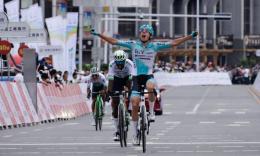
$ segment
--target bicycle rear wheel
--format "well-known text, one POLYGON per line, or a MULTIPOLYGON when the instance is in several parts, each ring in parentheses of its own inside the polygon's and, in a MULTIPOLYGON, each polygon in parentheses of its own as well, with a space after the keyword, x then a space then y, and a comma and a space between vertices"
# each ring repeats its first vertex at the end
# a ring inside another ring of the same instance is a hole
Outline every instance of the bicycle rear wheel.
POLYGON ((147 152, 146 151, 146 124, 145 119, 146 121, 145 116, 145 114, 146 112, 144 107, 146 106, 142 106, 141 109, 141 123, 140 127, 141 131, 141 139, 142 141, 143 153, 147 152))
POLYGON ((102 128, 102 118, 101 116, 98 120, 99 129, 101 132, 102 128))
POLYGON ((125 139, 124 132, 124 116, 123 109, 121 105, 119 105, 118 114, 118 118, 119 122, 118 127, 119 125, 119 134, 120 144, 122 148, 124 146, 123 142, 124 144, 124 137, 125 139))

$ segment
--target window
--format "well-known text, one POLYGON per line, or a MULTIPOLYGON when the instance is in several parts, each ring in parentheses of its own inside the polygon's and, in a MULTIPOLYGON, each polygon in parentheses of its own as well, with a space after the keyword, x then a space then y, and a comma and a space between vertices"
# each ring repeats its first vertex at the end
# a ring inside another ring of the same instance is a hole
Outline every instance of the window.
POLYGON ((249 35, 250 31, 250 0, 244 0, 244 35, 249 35))
MULTIPOLYGON (((134 37, 135 35, 135 21, 119 21, 118 31, 121 36, 126 37, 134 37)), ((118 11, 121 12, 133 12, 133 13, 137 10, 134 8, 118 8, 118 11)), ((124 16, 124 17, 121 18, 134 18, 136 17, 131 17, 124 16)))

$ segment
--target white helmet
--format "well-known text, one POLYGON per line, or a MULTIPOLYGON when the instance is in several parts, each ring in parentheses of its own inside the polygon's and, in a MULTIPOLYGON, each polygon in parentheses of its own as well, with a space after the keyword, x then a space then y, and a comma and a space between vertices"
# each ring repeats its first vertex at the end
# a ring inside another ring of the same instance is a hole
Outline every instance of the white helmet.
POLYGON ((126 59, 126 53, 122 50, 116 50, 114 53, 114 58, 116 62, 119 61, 125 61, 126 59))
POLYGON ((91 75, 94 75, 99 73, 98 68, 96 67, 92 67, 90 71, 91 75))

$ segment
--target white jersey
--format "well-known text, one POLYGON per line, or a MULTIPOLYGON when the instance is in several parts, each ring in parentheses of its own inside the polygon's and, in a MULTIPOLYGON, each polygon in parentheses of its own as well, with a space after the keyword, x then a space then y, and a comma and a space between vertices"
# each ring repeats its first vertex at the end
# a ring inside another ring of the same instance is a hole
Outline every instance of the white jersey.
POLYGON ((87 82, 87 87, 90 88, 93 83, 99 83, 105 85, 103 86, 107 86, 106 78, 105 77, 102 73, 98 73, 99 75, 97 79, 95 80, 91 77, 91 73, 89 76, 88 75, 85 81, 86 84, 87 82))
POLYGON ((122 70, 118 68, 114 60, 110 62, 109 66, 108 77, 109 79, 114 77, 115 76, 119 78, 125 78, 125 77, 130 75, 131 77, 134 73, 134 65, 132 61, 128 59, 126 59, 125 65, 123 69, 122 70))

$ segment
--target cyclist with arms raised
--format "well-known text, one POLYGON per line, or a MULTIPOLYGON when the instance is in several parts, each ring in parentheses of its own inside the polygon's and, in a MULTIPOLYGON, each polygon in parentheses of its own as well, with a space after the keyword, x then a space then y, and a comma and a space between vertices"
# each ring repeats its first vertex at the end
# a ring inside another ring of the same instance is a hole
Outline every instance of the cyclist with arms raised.
MULTIPOLYGON (((127 58, 126 53, 122 50, 118 50, 114 52, 114 60, 110 62, 109 66, 108 77, 109 82, 108 85, 108 93, 112 93, 112 96, 115 91, 123 91, 125 87, 129 90, 131 89, 132 77, 134 69, 134 66, 132 61, 128 59, 127 58)), ((113 96, 112 97, 112 103, 111 101, 112 108, 112 112, 113 120, 116 132, 114 133, 113 137, 114 141, 118 141, 119 140, 118 119, 118 111, 119 97, 113 96)), ((128 108, 128 105, 125 107, 128 108)))
POLYGON ((155 97, 153 93, 152 93, 156 87, 156 83, 154 79, 152 74, 155 57, 156 53, 160 50, 174 47, 180 45, 180 44, 197 36, 198 32, 192 32, 190 35, 173 40, 169 42, 152 42, 152 36, 154 35, 154 31, 151 25, 145 24, 140 27, 139 32, 139 40, 133 41, 128 41, 118 40, 114 38, 107 36, 103 34, 96 33, 95 31, 92 31, 92 34, 100 37, 106 41, 111 44, 117 45, 131 49, 132 53, 132 57, 134 65, 135 71, 133 78, 133 82, 131 98, 132 106, 133 110, 132 111, 132 125, 134 129, 133 144, 137 145, 138 141, 137 136, 137 130, 138 112, 140 100, 140 91, 141 85, 145 85, 149 93, 151 92, 148 96, 150 107, 150 119, 153 120, 155 119, 153 108, 155 97))
POLYGON ((97 67, 92 67, 94 68, 91 68, 90 74, 88 78, 86 79, 87 87, 88 98, 90 98, 92 92, 92 109, 94 121, 90 124, 94 126, 95 126, 95 121, 94 114, 96 98, 98 94, 99 93, 100 93, 103 100, 103 112, 104 114, 105 102, 105 95, 107 87, 106 79, 104 75, 98 71, 97 67))

